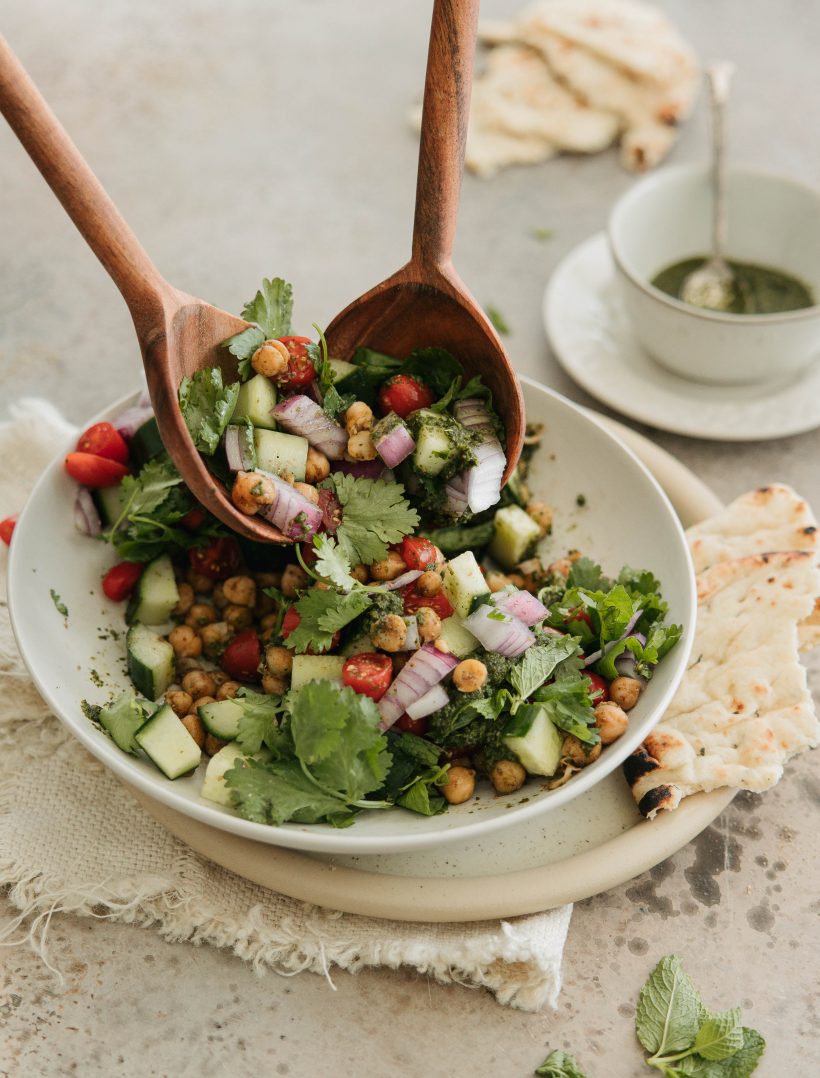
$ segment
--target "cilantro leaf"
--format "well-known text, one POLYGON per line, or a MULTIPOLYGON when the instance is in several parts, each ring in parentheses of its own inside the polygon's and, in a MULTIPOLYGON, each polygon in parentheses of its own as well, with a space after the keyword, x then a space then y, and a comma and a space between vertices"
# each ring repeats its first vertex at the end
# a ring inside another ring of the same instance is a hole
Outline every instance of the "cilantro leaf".
POLYGON ((654 1058, 681 1052, 691 1047, 705 1016, 705 1011, 698 992, 690 978, 684 971, 679 956, 667 955, 660 960, 639 994, 636 1017, 636 1033, 641 1044, 654 1058))
POLYGON ((251 363, 252 356, 266 340, 265 333, 257 326, 251 325, 222 343, 237 360, 237 369, 241 380, 246 382, 254 373, 251 363))
POLYGON ((599 742, 600 735, 594 725, 595 719, 592 702, 590 697, 591 683, 579 670, 568 667, 559 668, 554 682, 541 686, 534 694, 533 699, 544 707, 548 717, 555 726, 576 737, 584 744, 593 746, 599 742))
POLYGON ((69 613, 66 606, 62 601, 58 593, 52 588, 50 591, 50 596, 55 607, 58 613, 67 618, 69 613))
POLYGON ((264 334, 263 339, 273 339, 289 335, 292 330, 293 286, 280 277, 270 279, 263 279, 262 286, 253 299, 244 306, 242 316, 245 320, 257 324, 264 334))
POLYGON ((721 1061, 734 1054, 742 1047, 744 1040, 740 1008, 736 1008, 710 1016, 699 1029, 693 1045, 695 1051, 705 1059, 711 1061, 721 1061))
POLYGON ((80 702, 84 714, 96 724, 102 727, 120 749, 135 756, 139 753, 139 746, 135 739, 135 733, 146 720, 146 710, 137 699, 133 690, 127 690, 112 703, 103 707, 91 705, 86 701, 80 702))
POLYGON ((123 502, 123 507, 120 517, 110 530, 114 533, 127 518, 152 512, 165 501, 171 489, 182 484, 182 478, 167 455, 163 455, 147 462, 137 476, 126 475, 119 484, 123 502))
POLYGON ((587 1078, 587 1076, 582 1072, 573 1056, 560 1050, 553 1050, 544 1061, 533 1073, 541 1078, 587 1078))
POLYGON ((281 698, 256 692, 242 685, 233 699, 234 703, 242 708, 243 713, 240 720, 236 741, 245 753, 251 755, 259 752, 263 744, 276 753, 280 753, 281 735, 278 725, 278 720, 285 708, 281 698))
POLYGON ((404 486, 395 482, 358 478, 337 473, 330 477, 329 481, 342 507, 342 520, 336 535, 338 545, 351 564, 368 564, 385 559, 388 552, 388 544, 397 543, 406 535, 411 534, 418 525, 420 518, 404 496, 404 486))
POLYGON ((297 760, 286 760, 263 763, 250 758, 239 762, 225 773, 225 784, 232 792, 233 802, 244 819, 267 824, 280 825, 288 821, 303 823, 315 823, 327 818, 348 815, 349 811, 341 800, 323 791, 305 774, 297 760))
POLYGON ((593 591, 604 590, 608 591, 613 584, 604 574, 601 566, 594 562, 589 557, 582 556, 571 567, 567 580, 567 588, 582 588, 593 591))
POLYGON ((512 668, 507 678, 522 700, 526 699, 552 675, 558 663, 579 651, 576 640, 570 635, 552 637, 543 644, 530 647, 512 668))
POLYGON ((334 591, 313 588, 302 595, 292 608, 298 613, 300 621, 296 628, 287 636, 287 646, 302 655, 311 645, 317 653, 329 649, 332 644, 334 634, 370 607, 371 598, 364 589, 358 589, 347 594, 334 591))
POLYGON ((349 561, 334 539, 318 533, 313 540, 313 544, 317 557, 314 568, 318 575, 345 590, 355 590, 359 583, 351 574, 349 561))
POLYGON ((440 814, 447 811, 448 804, 444 796, 437 787, 446 781, 447 767, 428 769, 421 775, 405 790, 396 799, 396 804, 408 810, 424 816, 431 816, 440 814))
POLYGON ((186 424, 197 449, 204 454, 213 455, 217 448, 221 437, 232 416, 239 392, 239 382, 224 387, 220 368, 214 367, 197 371, 192 378, 184 377, 179 388, 179 401, 186 424))

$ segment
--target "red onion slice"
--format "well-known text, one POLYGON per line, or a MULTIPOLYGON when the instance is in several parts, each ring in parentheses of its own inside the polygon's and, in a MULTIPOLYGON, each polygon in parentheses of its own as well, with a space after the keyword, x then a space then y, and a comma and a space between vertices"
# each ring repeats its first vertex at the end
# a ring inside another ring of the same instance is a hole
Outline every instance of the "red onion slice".
POLYGON ((226 427, 224 439, 224 445, 228 467, 232 471, 248 471, 253 470, 253 462, 247 453, 243 438, 246 434, 245 428, 234 425, 226 427))
POLYGON ((273 504, 260 510, 260 515, 278 527, 288 538, 299 541, 307 540, 321 528, 323 513, 322 507, 314 504, 288 484, 274 474, 264 473, 276 485, 277 496, 273 504))
POLYGON ((94 537, 99 536, 102 531, 102 523, 94 501, 88 489, 80 486, 75 499, 74 508, 74 519, 76 530, 82 534, 94 537))
POLYGON ((384 463, 378 459, 367 461, 337 461, 332 466, 332 472, 351 475, 355 478, 379 479, 384 477, 385 469, 384 463))
POLYGON ((325 413, 317 403, 304 394, 296 394, 285 399, 273 408, 272 414, 278 425, 288 432, 306 438, 309 444, 325 454, 330 460, 342 460, 347 447, 348 438, 345 430, 325 413))
POLYGON ((527 626, 531 626, 547 617, 549 611, 540 601, 537 597, 526 591, 515 589, 511 591, 499 594, 494 599, 494 604, 497 608, 510 615, 517 618, 527 626))
POLYGON ((481 437, 481 442, 474 450, 478 462, 448 484, 446 490, 453 513, 464 502, 475 515, 493 506, 500 498, 501 482, 506 465, 506 458, 502 447, 496 435, 492 420, 484 402, 476 397, 455 402, 454 411, 456 419, 466 428, 481 437))
POLYGON ((126 441, 130 441, 138 429, 155 415, 150 405, 146 406, 135 405, 127 409, 115 420, 114 425, 117 430, 126 441))
POLYGON ((482 604, 464 620, 463 624, 479 641, 489 651, 495 652, 509 658, 517 657, 529 648, 535 641, 535 636, 525 624, 517 618, 505 613, 489 604, 482 604))
POLYGON ((447 676, 458 663, 458 659, 454 656, 440 652, 430 644, 424 644, 410 659, 391 684, 377 705, 382 716, 381 729, 388 729, 406 712, 408 707, 415 703, 447 676))
POLYGON ((409 570, 393 580, 385 582, 383 586, 389 591, 395 590, 413 582, 419 578, 422 574, 422 570, 409 570))
POLYGON ((403 461, 415 450, 416 444, 409 430, 401 418, 391 411, 372 429, 373 441, 377 452, 387 466, 393 468, 403 461))
POLYGON ((423 718, 446 706, 449 702, 449 696, 443 685, 437 684, 417 701, 409 706, 406 713, 410 718, 415 720, 423 718))
POLYGON ((417 618, 413 615, 404 618, 407 629, 404 645, 401 651, 417 651, 421 643, 417 618))

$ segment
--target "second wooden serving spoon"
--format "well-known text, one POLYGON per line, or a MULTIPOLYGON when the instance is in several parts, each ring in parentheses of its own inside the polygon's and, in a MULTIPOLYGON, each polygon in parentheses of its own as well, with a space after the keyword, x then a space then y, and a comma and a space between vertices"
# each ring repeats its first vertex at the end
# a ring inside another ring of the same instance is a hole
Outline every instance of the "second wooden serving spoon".
MULTIPOLYGON (((507 479, 519 457, 524 433, 523 404, 518 382, 497 335, 454 271, 451 261, 467 124, 479 0, 435 0, 425 88, 412 258, 404 268, 348 306, 327 328, 330 353, 344 359, 362 344, 403 357, 415 348, 438 345, 454 352, 469 374, 481 374, 494 395, 495 407, 506 426, 507 479)), ((220 344, 248 323, 172 287, 160 274, 4 39, 0 36, 0 110, 69 215, 123 295, 133 318, 161 438, 189 489, 204 506, 237 533, 259 542, 289 542, 279 530, 261 519, 238 512, 225 489, 209 472, 190 437, 177 401, 180 380, 205 367, 221 366, 227 381, 236 378, 235 362, 220 344)))

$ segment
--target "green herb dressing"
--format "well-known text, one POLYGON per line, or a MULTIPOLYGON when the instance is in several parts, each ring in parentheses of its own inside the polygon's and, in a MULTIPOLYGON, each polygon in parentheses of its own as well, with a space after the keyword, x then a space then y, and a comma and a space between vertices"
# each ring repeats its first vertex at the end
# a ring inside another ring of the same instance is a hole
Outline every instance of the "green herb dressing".
MULTIPOLYGON (((814 305, 815 299, 810 289, 796 277, 766 266, 729 260, 729 265, 735 276, 736 286, 733 301, 726 309, 731 313, 753 315, 779 313, 806 308, 814 305)), ((684 281, 690 274, 704 265, 708 259, 696 256, 673 264, 658 272, 651 282, 656 288, 677 299, 681 299, 681 289, 684 281)))

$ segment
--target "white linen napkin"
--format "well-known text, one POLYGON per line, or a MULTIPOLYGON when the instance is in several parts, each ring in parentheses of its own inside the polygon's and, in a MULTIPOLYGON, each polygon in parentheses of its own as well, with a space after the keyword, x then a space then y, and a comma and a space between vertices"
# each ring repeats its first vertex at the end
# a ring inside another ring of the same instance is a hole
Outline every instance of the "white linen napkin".
MULTIPOLYGON (((0 743, 4 766, 0 780, 0 885, 18 914, 0 925, 0 945, 26 942, 47 961, 47 932, 53 915, 67 912, 153 927, 164 939, 225 947, 257 968, 286 973, 309 971, 329 976, 333 966, 352 972, 371 966, 409 966, 440 981, 487 987, 500 1003, 531 1012, 556 1003, 561 984, 561 962, 572 906, 507 921, 449 924, 406 923, 350 915, 307 904, 267 890, 211 863, 168 833, 137 805, 125 788, 65 730, 38 695, 16 649, 6 609, 5 554, 0 554, 0 743)), ((20 510, 36 478, 73 430, 49 402, 28 398, 11 407, 11 420, 0 425, 0 519, 20 510)))

